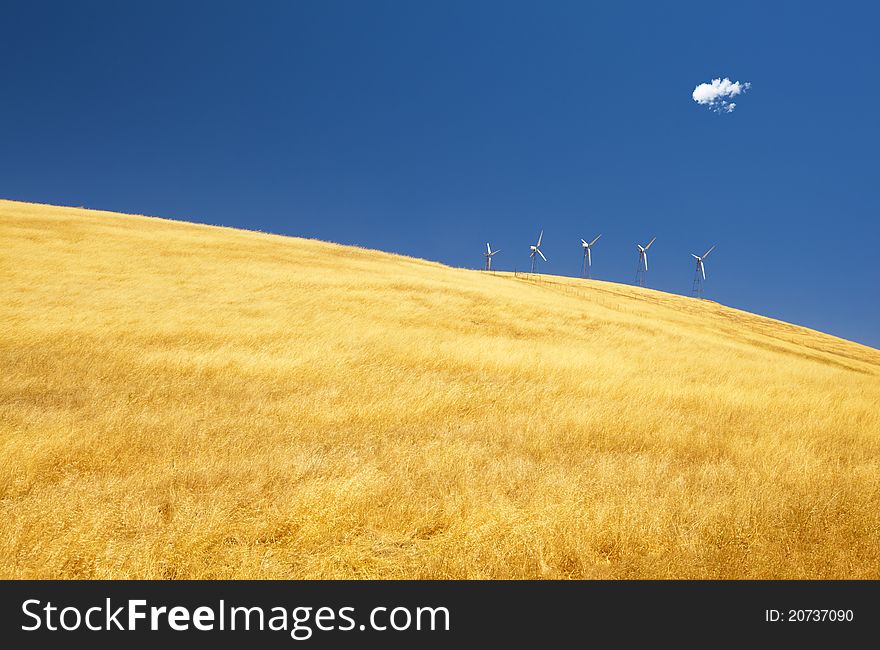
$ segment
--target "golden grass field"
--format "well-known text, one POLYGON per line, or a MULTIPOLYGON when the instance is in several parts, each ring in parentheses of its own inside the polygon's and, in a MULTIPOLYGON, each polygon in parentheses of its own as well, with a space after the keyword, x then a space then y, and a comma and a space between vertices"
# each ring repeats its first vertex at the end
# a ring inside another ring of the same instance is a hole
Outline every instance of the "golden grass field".
POLYGON ((880 578, 880 351, 710 302, 622 285, 545 276, 542 283, 322 242, 104 212, 0 201, 0 578, 880 578))

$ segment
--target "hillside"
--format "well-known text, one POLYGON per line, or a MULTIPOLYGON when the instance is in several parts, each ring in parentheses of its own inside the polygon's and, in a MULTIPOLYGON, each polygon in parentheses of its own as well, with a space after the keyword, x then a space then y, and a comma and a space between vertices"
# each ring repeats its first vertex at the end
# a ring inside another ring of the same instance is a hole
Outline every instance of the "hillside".
POLYGON ((112 213, 0 201, 0 578, 521 578, 880 578, 880 351, 709 302, 611 283, 547 277, 538 282, 328 243, 112 213))

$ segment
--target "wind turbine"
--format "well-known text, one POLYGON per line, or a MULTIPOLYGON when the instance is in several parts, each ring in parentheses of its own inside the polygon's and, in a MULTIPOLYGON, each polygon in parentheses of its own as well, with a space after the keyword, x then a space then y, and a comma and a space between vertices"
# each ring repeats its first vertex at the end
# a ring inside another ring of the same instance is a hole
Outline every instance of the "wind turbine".
POLYGON ((693 285, 693 294, 702 299, 703 291, 703 284, 706 278, 704 262, 705 258, 710 254, 717 244, 713 246, 701 256, 691 254, 696 261, 696 267, 693 285))
POLYGON ((639 258, 636 279, 636 284, 639 286, 645 286, 645 276, 648 269, 647 251, 657 238, 655 237, 645 246, 637 245, 639 252, 639 258))
POLYGON ((488 241, 486 245, 488 249, 483 254, 486 259, 486 265, 485 270, 490 272, 491 268, 492 257, 501 250, 492 251, 488 241))
POLYGON ((593 241, 588 243, 583 239, 581 239, 584 255, 582 276, 586 278, 591 278, 591 248, 598 240, 603 235, 599 234, 593 241))
POLYGON ((536 244, 531 246, 530 247, 531 269, 531 273, 535 272, 537 264, 537 254, 547 263, 547 259, 541 251, 540 247, 543 235, 543 229, 540 234, 536 244))

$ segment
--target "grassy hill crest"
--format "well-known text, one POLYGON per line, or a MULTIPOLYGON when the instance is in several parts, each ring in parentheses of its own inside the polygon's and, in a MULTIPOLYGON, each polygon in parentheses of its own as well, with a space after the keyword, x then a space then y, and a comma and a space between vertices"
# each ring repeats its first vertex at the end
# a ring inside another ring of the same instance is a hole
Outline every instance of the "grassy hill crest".
POLYGON ((879 578, 880 567, 880 350, 706 301, 613 283, 549 276, 538 279, 457 269, 414 258, 312 240, 99 211, 0 201, 0 577, 7 578, 448 578, 879 578))

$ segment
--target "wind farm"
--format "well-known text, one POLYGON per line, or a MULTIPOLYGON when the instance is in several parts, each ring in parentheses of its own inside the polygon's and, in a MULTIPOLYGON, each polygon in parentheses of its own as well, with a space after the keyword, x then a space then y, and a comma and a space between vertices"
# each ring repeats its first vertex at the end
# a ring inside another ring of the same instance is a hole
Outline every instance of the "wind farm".
MULTIPOLYGON (((876 479, 880 465, 880 350, 710 301, 605 280, 543 275, 540 282, 507 271, 457 268, 418 258, 315 240, 108 212, 0 200, 2 365, 0 376, 0 576, 10 578, 880 578, 880 499, 876 479)), ((686 270, 687 252, 659 232, 686 270)), ((542 233, 528 252, 544 263, 542 233)), ((572 235, 565 244, 578 269, 572 235)))
MULTIPOLYGON (((713 244, 702 256, 691 254, 691 256, 696 262, 695 274, 693 279, 692 294, 696 297, 702 299, 706 277, 704 261, 717 245, 713 244)), ((648 269, 648 263, 647 252, 656 239, 654 236, 646 245, 636 244, 639 256, 635 284, 641 287, 646 286, 646 276, 648 269)), ((588 280, 592 280, 592 248, 603 235, 599 234, 590 243, 581 237, 580 241, 583 252, 582 268, 580 278, 588 280)), ((530 245, 530 274, 536 274, 538 255, 546 262, 547 260, 540 248, 544 234, 542 230, 535 245, 530 245)), ((491 247, 487 241, 486 250, 483 254, 485 258, 485 271, 491 271, 491 259, 498 251, 492 251, 491 247)))

